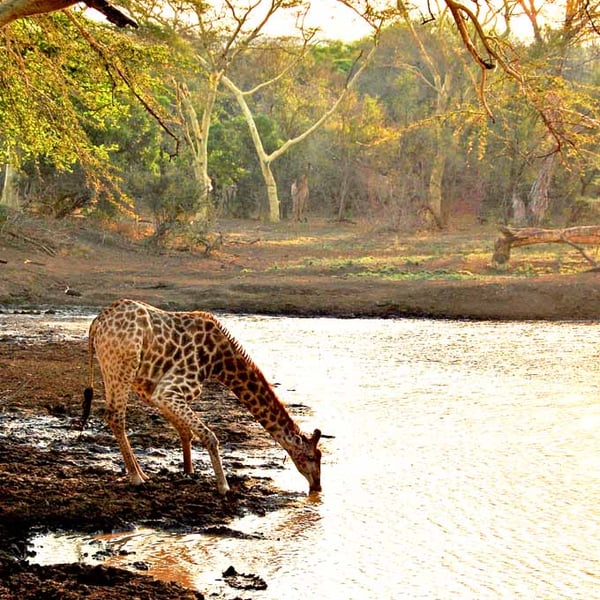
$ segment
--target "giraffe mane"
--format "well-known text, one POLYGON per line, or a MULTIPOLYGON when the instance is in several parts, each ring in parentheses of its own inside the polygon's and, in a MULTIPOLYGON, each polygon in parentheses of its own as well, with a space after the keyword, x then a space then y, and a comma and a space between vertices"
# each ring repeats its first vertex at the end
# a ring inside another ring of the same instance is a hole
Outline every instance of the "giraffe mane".
POLYGON ((272 384, 268 381, 263 372, 251 357, 246 350, 241 344, 220 321, 216 316, 210 313, 201 313, 203 317, 211 321, 227 339, 231 344, 234 350, 239 353, 241 357, 245 360, 250 368, 252 368, 266 387, 272 394, 272 401, 279 405, 280 409, 286 413, 293 427, 297 433, 301 433, 300 428, 294 419, 289 413, 287 406, 281 400, 275 391, 272 384))
POLYGON ((273 390, 273 386, 268 381, 262 371, 239 341, 232 335, 228 329, 216 316, 211 313, 201 313, 203 317, 211 321, 227 339, 231 344, 234 350, 240 354, 240 355, 259 376, 267 386, 269 389, 273 390))

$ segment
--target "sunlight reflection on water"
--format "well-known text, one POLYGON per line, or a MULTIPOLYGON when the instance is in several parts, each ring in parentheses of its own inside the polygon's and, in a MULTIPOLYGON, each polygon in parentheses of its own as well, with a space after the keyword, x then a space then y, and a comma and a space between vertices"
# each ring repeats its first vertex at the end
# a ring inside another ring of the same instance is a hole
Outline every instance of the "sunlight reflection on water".
MULTIPOLYGON (((228 590, 220 575, 231 564, 240 572, 255 572, 269 583, 266 592, 243 592, 244 597, 275 599, 313 595, 323 598, 454 598, 479 600, 504 598, 585 599, 595 598, 600 582, 600 449, 598 441, 600 418, 598 363, 599 325, 582 323, 481 323, 416 320, 366 320, 298 319, 226 316, 222 319, 272 381, 279 382, 283 400, 309 405, 314 413, 301 418, 307 431, 317 426, 335 438, 324 441, 323 492, 319 501, 263 517, 247 517, 231 526, 265 538, 246 540, 140 531, 124 536, 119 542, 130 555, 108 559, 112 565, 146 561, 152 574, 194 585, 207 595, 216 591, 234 598, 240 591, 228 590)), ((271 473, 282 488, 304 490, 305 482, 289 464, 282 472, 271 473)))

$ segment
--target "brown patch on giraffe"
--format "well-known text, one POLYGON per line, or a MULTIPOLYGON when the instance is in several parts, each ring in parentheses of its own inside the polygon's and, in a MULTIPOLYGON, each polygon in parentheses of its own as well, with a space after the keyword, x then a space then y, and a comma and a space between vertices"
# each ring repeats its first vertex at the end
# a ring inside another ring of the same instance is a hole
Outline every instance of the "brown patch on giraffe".
POLYGON ((154 389, 154 384, 151 380, 145 379, 141 380, 137 378, 134 384, 134 388, 137 394, 144 399, 146 399, 150 397, 154 389))

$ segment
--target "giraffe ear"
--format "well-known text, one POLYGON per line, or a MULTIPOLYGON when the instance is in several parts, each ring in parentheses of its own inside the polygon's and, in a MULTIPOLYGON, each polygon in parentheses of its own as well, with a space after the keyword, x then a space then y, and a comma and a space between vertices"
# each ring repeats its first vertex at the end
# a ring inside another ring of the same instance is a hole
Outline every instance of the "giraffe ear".
POLYGON ((320 429, 315 429, 312 436, 311 435, 310 441, 313 446, 316 447, 320 438, 322 434, 320 429))

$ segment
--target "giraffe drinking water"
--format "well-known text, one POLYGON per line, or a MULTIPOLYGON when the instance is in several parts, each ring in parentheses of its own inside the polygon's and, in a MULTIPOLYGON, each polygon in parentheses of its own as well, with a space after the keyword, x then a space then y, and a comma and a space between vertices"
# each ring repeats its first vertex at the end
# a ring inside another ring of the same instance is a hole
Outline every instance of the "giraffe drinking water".
POLYGON ((310 492, 321 491, 320 476, 321 451, 317 446, 322 433, 317 428, 311 436, 302 433, 257 366, 239 344, 211 313, 203 312, 168 312, 138 301, 121 299, 104 309, 90 325, 88 345, 90 380, 84 394, 84 424, 89 415, 93 393, 93 355, 97 356, 105 386, 106 420, 118 442, 130 481, 137 485, 148 479, 135 458, 125 431, 126 404, 131 389, 146 403, 158 408, 162 414, 178 431, 182 443, 184 471, 192 474, 191 442, 195 436, 208 451, 215 474, 218 492, 225 495, 229 488, 222 466, 217 437, 191 409, 190 403, 201 395, 203 383, 208 380, 217 380, 231 390, 267 431, 288 452, 299 472, 308 480, 310 492))

